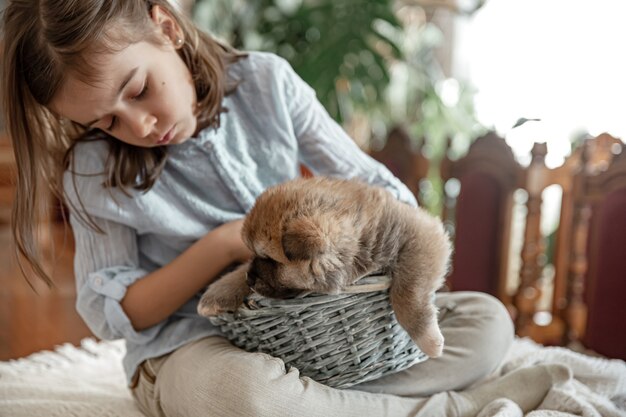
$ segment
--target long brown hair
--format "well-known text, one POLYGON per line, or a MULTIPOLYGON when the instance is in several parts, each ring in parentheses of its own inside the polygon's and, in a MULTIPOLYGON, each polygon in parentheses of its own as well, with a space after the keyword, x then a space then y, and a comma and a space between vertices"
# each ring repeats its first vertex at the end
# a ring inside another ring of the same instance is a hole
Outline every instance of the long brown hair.
MULTIPOLYGON (((2 99, 7 131, 12 141, 17 167, 17 185, 12 214, 12 230, 20 267, 26 276, 19 254, 28 261, 36 274, 50 286, 52 281, 42 266, 36 238, 38 219, 49 210, 49 198, 42 197, 48 192, 65 202, 62 180, 64 171, 70 168, 73 147, 80 140, 96 137, 109 142, 109 154, 105 164, 105 187, 118 187, 126 192, 131 188, 145 191, 150 189, 162 171, 166 157, 165 147, 143 148, 126 144, 98 131, 87 131, 75 123, 58 117, 47 107, 65 80, 70 70, 89 80, 97 71, 89 62, 90 54, 107 51, 107 47, 126 45, 142 40, 158 42, 149 12, 153 6, 159 6, 172 15, 183 31, 184 44, 178 51, 191 72, 196 90, 199 125, 218 127, 223 98, 233 87, 228 84, 226 70, 227 66, 246 55, 216 41, 197 27, 166 0, 10 0, 4 12, 4 42, 2 54, 2 99), (116 31, 110 30, 113 23, 116 31)), ((95 224, 87 214, 90 225, 95 224)))

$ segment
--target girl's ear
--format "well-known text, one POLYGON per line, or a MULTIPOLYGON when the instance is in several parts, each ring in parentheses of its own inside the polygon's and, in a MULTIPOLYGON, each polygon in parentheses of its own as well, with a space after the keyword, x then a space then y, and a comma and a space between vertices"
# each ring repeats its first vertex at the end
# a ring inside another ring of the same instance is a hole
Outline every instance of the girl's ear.
POLYGON ((167 10, 155 4, 150 11, 152 21, 154 22, 160 32, 171 42, 175 49, 179 49, 184 43, 184 34, 179 24, 167 10))

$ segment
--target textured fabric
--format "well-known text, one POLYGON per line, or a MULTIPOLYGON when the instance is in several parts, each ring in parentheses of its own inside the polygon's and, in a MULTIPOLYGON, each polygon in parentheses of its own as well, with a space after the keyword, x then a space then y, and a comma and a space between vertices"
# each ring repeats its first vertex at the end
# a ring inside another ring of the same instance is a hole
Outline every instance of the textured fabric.
POLYGON ((435 302, 440 311, 439 324, 445 341, 443 355, 439 358, 427 360, 403 371, 357 385, 352 388, 370 392, 389 393, 401 396, 414 397, 429 396, 443 391, 463 389, 495 370, 500 364, 511 344, 514 336, 513 324, 507 311, 500 301, 488 294, 469 292, 454 292, 450 293, 437 293, 435 302))
POLYGON ((140 407, 148 415, 153 417, 198 416, 353 416, 357 417, 378 416, 473 416, 492 399, 492 395, 466 396, 447 390, 463 388, 494 371, 505 356, 513 340, 513 327, 506 311, 500 302, 487 294, 455 292, 438 294, 435 302, 441 311, 440 324, 446 343, 441 357, 416 364, 410 369, 344 390, 332 389, 300 375, 295 367, 287 372, 281 360, 262 353, 249 353, 235 347, 220 337, 210 337, 190 344, 167 356, 144 362, 140 369, 139 378, 133 392, 140 407))
POLYGON ((461 178, 461 189, 457 202, 455 214, 456 218, 453 266, 452 271, 448 279, 454 291, 477 291, 484 292, 497 296, 497 284, 499 277, 501 243, 498 234, 503 208, 503 191, 499 182, 488 173, 480 172, 469 172, 461 178))
POLYGON ((105 234, 97 233, 83 223, 77 213, 71 213, 70 219, 76 240, 75 271, 78 293, 77 310, 94 334, 103 339, 125 338, 128 345, 124 365, 129 380, 142 360, 165 354, 191 341, 218 334, 218 330, 196 313, 197 298, 192 299, 166 320, 144 331, 135 332, 120 305, 128 286, 147 274, 169 263, 197 240, 219 225, 241 218, 251 209, 257 196, 268 187, 300 176, 300 164, 306 165, 314 174, 346 178, 359 178, 371 184, 385 187, 402 201, 416 206, 415 199, 408 189, 385 168, 362 152, 338 125, 331 119, 315 97, 314 91, 298 77, 284 60, 267 53, 252 53, 229 69, 229 78, 241 81, 234 94, 225 98, 223 104, 229 111, 221 115, 221 128, 202 130, 198 137, 168 148, 168 159, 162 174, 150 191, 127 196, 117 190, 105 190, 102 186, 104 179, 101 174, 108 151, 106 142, 93 140, 76 147, 74 172, 65 174, 65 188, 72 206, 85 208, 105 234))
POLYGON ((61 346, 57 346, 54 351, 41 351, 27 357, 0 363, 0 416, 7 417, 145 417, 136 404, 127 386, 122 364, 122 358, 126 349, 122 340, 110 341, 98 341, 88 338, 82 340, 80 346, 76 347, 68 343, 61 346))
POLYGON ((586 283, 585 298, 588 308, 588 314, 584 339, 585 346, 603 355, 626 360, 626 309, 623 298, 626 293, 626 283, 624 267, 624 256, 626 252, 626 188, 621 188, 607 195, 601 204, 594 206, 588 246, 589 270, 586 283))
MULTIPOLYGON (((125 349, 123 340, 95 342, 91 339, 84 339, 80 348, 66 344, 53 351, 38 352, 26 358, 0 363, 0 416, 23 417, 43 416, 50 417, 139 417, 143 416, 126 385, 121 362, 125 349)), ((479 417, 521 417, 525 413, 511 397, 510 390, 526 391, 544 399, 526 417, 562 417, 583 416, 624 417, 626 413, 626 365, 624 361, 593 358, 562 348, 545 348, 527 339, 516 338, 506 356, 500 369, 461 394, 474 393, 483 386, 496 398, 480 409, 479 417), (553 363, 562 364, 571 370, 571 377, 553 381, 547 393, 541 391, 542 380, 534 379, 524 385, 509 385, 506 391, 501 383, 506 376, 513 376, 520 381, 518 370, 532 369, 553 363)), ((440 393, 430 398, 430 416, 446 416, 448 393, 440 393)), ((357 401, 373 397, 366 394, 353 397, 356 406, 354 415, 362 405, 357 401)), ((214 415, 215 406, 208 406, 200 413, 204 417, 214 415)), ((230 417, 242 416, 245 406, 232 413, 222 415, 230 417)), ((161 359, 150 360, 153 372, 161 359)), ((304 414, 302 407, 295 415, 310 417, 314 413, 304 414)), ((324 417, 341 415, 331 411, 324 417)), ((375 396, 375 403, 387 397, 375 396)), ((243 401, 240 396, 234 400, 237 405, 243 401)), ((269 417, 256 412, 255 417, 269 417)), ((281 398, 271 395, 270 401, 281 398)), ((427 410, 423 407, 419 410, 424 414, 427 410)), ((296 387, 304 383, 297 381, 296 387)), ((404 399, 396 398, 401 404, 404 399)))

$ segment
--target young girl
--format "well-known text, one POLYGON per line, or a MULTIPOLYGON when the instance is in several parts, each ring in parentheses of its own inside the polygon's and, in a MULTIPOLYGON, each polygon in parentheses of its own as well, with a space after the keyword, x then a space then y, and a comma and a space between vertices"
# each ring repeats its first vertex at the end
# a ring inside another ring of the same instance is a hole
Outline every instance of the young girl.
POLYGON ((312 91, 283 60, 269 53, 241 53, 200 32, 166 0, 10 0, 4 14, 3 88, 5 116, 19 168, 13 230, 19 249, 47 281, 38 261, 32 221, 40 205, 38 189, 43 185, 62 197, 70 208, 70 221, 74 232, 77 309, 94 334, 103 339, 125 338, 127 349, 124 365, 130 386, 139 406, 148 416, 330 416, 402 416, 437 413, 471 415, 492 398, 486 391, 443 392, 464 388, 496 369, 512 341, 512 326, 504 307, 496 299, 477 293, 437 294, 446 346, 441 357, 347 390, 331 389, 286 369, 281 361, 264 354, 243 352, 222 338, 218 329, 196 313, 197 296, 230 265, 252 256, 239 237, 243 217, 266 187, 297 177, 302 163, 318 175, 360 179, 384 187, 407 204, 417 204, 409 191, 382 166, 363 153, 322 108, 312 91), (442 392, 427 400, 418 398, 442 392))

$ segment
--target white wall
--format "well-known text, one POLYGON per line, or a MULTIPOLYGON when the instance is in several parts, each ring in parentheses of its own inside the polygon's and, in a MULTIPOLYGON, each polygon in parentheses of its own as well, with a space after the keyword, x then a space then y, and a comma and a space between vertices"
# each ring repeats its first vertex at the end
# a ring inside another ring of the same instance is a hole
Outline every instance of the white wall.
POLYGON ((485 6, 471 18, 457 18, 453 75, 468 80, 477 89, 476 104, 479 120, 505 136, 519 155, 527 152, 533 140, 548 142, 549 152, 547 163, 557 166, 569 151, 569 141, 574 134, 585 131, 595 135, 605 131, 626 140, 626 9, 626 0, 488 0, 485 6), (543 119, 538 123, 529 123, 520 128, 509 131, 519 117, 543 119))

